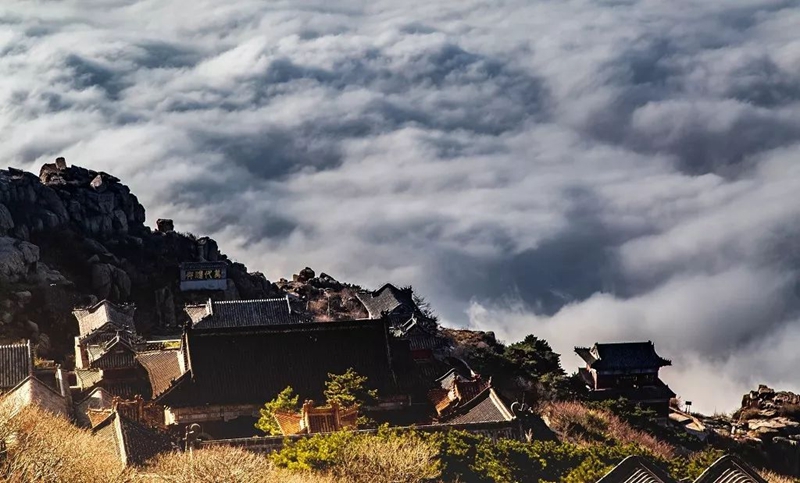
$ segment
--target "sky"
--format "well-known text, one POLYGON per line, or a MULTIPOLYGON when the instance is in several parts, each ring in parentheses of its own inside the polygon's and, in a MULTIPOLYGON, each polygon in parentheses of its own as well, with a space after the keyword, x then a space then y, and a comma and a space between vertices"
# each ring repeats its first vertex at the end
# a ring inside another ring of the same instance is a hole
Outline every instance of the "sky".
POLYGON ((412 286, 430 301, 446 325, 493 331, 501 341, 513 342, 531 333, 549 340, 570 372, 581 364, 572 347, 610 341, 653 340, 660 355, 674 361, 662 376, 679 395, 703 412, 730 411, 759 383, 800 392, 800 61, 800 0, 477 0, 399 1, 5 0, 0 4, 0 157, 8 165, 34 170, 56 158, 120 177, 146 205, 149 225, 161 217, 174 219, 178 230, 214 236, 225 252, 275 281, 307 267, 375 289, 386 281, 412 286))

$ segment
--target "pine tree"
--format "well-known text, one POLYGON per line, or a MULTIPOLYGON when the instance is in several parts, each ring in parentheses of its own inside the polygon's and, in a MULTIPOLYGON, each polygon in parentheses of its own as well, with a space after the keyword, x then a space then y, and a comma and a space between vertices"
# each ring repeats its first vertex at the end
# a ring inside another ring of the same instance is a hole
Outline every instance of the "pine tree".
POLYGON ((289 386, 282 391, 272 400, 266 403, 260 411, 261 417, 254 426, 269 435, 280 435, 281 431, 273 415, 278 411, 282 411, 295 412, 299 410, 299 395, 295 395, 292 388, 289 386))

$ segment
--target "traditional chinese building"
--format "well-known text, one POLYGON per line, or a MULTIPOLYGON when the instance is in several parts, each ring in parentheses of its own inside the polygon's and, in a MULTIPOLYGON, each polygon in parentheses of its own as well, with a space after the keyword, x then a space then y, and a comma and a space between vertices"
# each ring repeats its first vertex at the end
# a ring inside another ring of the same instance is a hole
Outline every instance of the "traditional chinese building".
MULTIPOLYGON (((198 422, 212 436, 246 436, 258 433, 253 426, 258 417, 260 408, 289 385, 304 399, 323 400, 324 385, 329 373, 344 373, 350 368, 367 378, 367 386, 377 390, 380 398, 376 410, 391 410, 408 404, 408 396, 404 394, 395 369, 404 355, 395 350, 389 333, 388 320, 371 320, 291 323, 285 318, 261 318, 260 311, 246 304, 213 303, 211 320, 203 318, 185 330, 183 341, 187 371, 155 400, 165 406, 165 422, 170 425, 182 425, 198 422), (237 307, 230 312, 218 311, 219 307, 237 307)), ((263 301, 251 301, 252 306, 268 305, 263 301)))
POLYGON ((268 299, 221 301, 215 301, 210 299, 204 304, 187 306, 185 310, 191 322, 192 330, 210 330, 222 328, 263 327, 277 325, 297 324, 311 322, 312 318, 303 310, 302 305, 288 296, 268 299))
MULTIPOLYGON (((79 335, 75 337, 75 364, 77 369, 87 369, 99 366, 98 359, 102 357, 114 343, 121 341, 126 345, 130 346, 137 337, 134 322, 135 306, 114 304, 106 299, 92 306, 74 310, 73 314, 78 321, 79 335)), ((105 361, 106 366, 109 361, 105 361)))
POLYGON ((438 336, 438 326, 435 320, 427 315, 415 304, 412 287, 398 288, 388 282, 378 290, 370 292, 362 292, 355 294, 366 309, 370 319, 377 319, 381 318, 389 320, 393 336, 397 338, 408 342, 412 357, 422 375, 431 379, 441 372, 441 365, 436 363, 435 351, 444 345, 444 340, 438 336))
POLYGON ((77 399, 83 399, 98 386, 116 397, 129 398, 137 396, 150 399, 161 393, 171 382, 183 373, 182 359, 178 345, 169 349, 162 343, 149 343, 137 334, 133 322, 135 307, 118 305, 105 300, 89 308, 76 309, 73 313, 78 321, 79 334, 75 339, 75 387, 77 399))
POLYGON ((576 346, 575 351, 587 364, 578 371, 590 390, 590 397, 596 400, 616 399, 621 397, 656 411, 660 415, 665 416, 669 415, 669 402, 676 395, 659 377, 660 367, 671 365, 671 361, 664 359, 657 354, 651 341, 641 342, 595 344, 590 348, 576 346))
POLYGON ((399 288, 390 283, 385 283, 379 290, 359 292, 356 296, 366 309, 370 319, 378 319, 383 318, 391 320, 391 326, 407 323, 412 317, 422 326, 435 330, 436 326, 435 322, 424 313, 415 302, 412 287, 399 288))
POLYGON ((357 429, 358 407, 342 408, 336 403, 319 407, 315 407, 313 401, 307 400, 299 412, 280 411, 273 415, 283 436, 305 434, 327 433, 345 429, 357 429))
POLYGON ((436 412, 435 424, 451 426, 461 429, 465 429, 494 438, 504 437, 513 438, 518 436, 519 426, 514 413, 492 386, 491 378, 486 378, 472 372, 467 373, 454 367, 436 380, 436 386, 428 392, 428 397, 436 412))

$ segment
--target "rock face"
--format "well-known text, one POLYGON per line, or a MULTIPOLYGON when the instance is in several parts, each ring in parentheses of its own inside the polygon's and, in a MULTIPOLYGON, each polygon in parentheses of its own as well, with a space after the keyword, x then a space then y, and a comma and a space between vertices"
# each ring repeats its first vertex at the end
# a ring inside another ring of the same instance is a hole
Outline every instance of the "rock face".
POLYGON ((790 392, 778 391, 761 384, 758 389, 743 396, 741 409, 734 413, 733 434, 736 438, 759 442, 771 467, 781 472, 795 476, 800 476, 800 395, 790 392))
POLYGON ((0 305, 3 309, 0 319, 0 343, 21 338, 31 338, 49 351, 41 355, 67 363, 76 326, 70 312, 74 305, 91 303, 106 298, 116 302, 134 302, 137 306, 137 326, 144 333, 169 333, 180 330, 183 303, 204 301, 211 294, 181 293, 178 287, 179 265, 184 262, 217 261, 227 263, 229 289, 225 291, 224 297, 265 298, 284 294, 261 274, 249 274, 245 266, 228 260, 213 239, 176 233, 173 220, 158 220, 156 231, 145 226, 145 210, 133 193, 113 175, 66 164, 65 158, 57 158, 55 162, 43 165, 38 176, 18 169, 0 170, 0 305))
POLYGON ((298 273, 294 274, 291 281, 282 278, 274 284, 279 288, 288 293, 295 295, 306 302, 307 310, 318 320, 348 320, 366 318, 368 314, 362 303, 356 298, 356 293, 362 290, 359 286, 340 282, 324 272, 317 276, 315 271, 311 267, 306 267, 298 273))
POLYGON ((28 208, 27 217, 21 216, 22 220, 14 220, 27 226, 31 233, 60 227, 68 224, 77 225, 83 233, 100 239, 127 234, 132 227, 136 231, 144 230, 145 211, 134 194, 115 177, 74 166, 69 168, 62 158, 54 164, 43 166, 38 180, 32 174, 9 170, 9 175, 1 178, 3 184, 13 186, 8 191, 10 195, 11 211, 21 215, 23 206, 28 208))
POLYGON ((0 237, 0 283, 5 285, 27 280, 29 276, 36 273, 37 264, 39 260, 39 247, 28 242, 9 237, 0 237))

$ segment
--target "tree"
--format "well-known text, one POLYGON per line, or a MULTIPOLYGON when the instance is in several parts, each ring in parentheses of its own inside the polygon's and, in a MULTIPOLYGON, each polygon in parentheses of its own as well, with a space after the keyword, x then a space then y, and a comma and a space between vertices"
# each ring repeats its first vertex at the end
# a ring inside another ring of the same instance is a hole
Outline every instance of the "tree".
MULTIPOLYGON (((337 374, 329 373, 325 386, 324 394, 328 404, 337 404, 341 407, 351 407, 355 406, 362 407, 376 401, 378 396, 377 390, 365 388, 368 378, 357 373, 352 368, 348 368, 343 374, 337 374)), ((357 426, 363 426, 373 423, 370 419, 361 414, 358 419, 357 426)))
POLYGON ((431 303, 423 296, 413 293, 412 298, 414 303, 423 315, 435 323, 438 322, 438 317, 432 307, 431 303))
POLYGON ((295 412, 299 410, 299 395, 295 395, 291 387, 287 386, 284 390, 279 393, 274 399, 266 403, 260 411, 261 417, 254 426, 269 435, 278 435, 282 434, 278 425, 275 419, 274 414, 279 411, 295 412))
POLYGON ((545 375, 560 376, 565 375, 560 363, 560 355, 554 352, 548 342, 533 335, 529 335, 522 341, 514 343, 507 347, 505 351, 505 357, 509 359, 513 364, 532 376, 541 377, 545 375))
POLYGON ((343 374, 338 374, 328 373, 328 379, 325 383, 324 395, 328 404, 336 403, 341 407, 361 406, 374 402, 377 398, 377 390, 365 388, 368 378, 357 373, 352 368, 348 368, 343 374))

